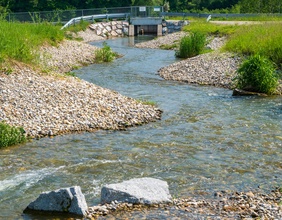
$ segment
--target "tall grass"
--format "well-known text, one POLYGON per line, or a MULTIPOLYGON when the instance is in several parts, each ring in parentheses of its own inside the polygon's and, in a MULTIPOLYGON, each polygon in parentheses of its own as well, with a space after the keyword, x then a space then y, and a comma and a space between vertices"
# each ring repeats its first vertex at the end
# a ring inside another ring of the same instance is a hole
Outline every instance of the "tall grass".
POLYGON ((0 21, 0 64, 7 59, 12 59, 23 62, 28 63, 33 63, 36 59, 36 51, 41 44, 48 43, 54 45, 64 39, 64 33, 60 29, 60 27, 45 23, 34 24, 26 23, 11 23, 1 20, 0 21))
POLYGON ((200 32, 191 32, 190 35, 185 36, 180 40, 180 44, 179 49, 180 50, 176 51, 176 57, 183 58, 187 58, 195 56, 199 54, 203 51, 205 45, 206 39, 206 35, 200 32))
POLYGON ((227 43, 224 48, 225 50, 234 52, 246 55, 253 55, 258 54, 268 58, 275 63, 280 67, 282 67, 282 27, 281 23, 263 23, 258 25, 251 25, 246 28, 246 26, 241 27, 232 35, 227 43))
POLYGON ((201 19, 200 18, 199 20, 192 22, 188 25, 183 27, 183 31, 191 32, 189 31, 199 32, 203 33, 207 35, 216 35, 220 36, 229 35, 235 33, 235 32, 238 27, 239 26, 229 25, 220 25, 211 23, 201 19))
POLYGON ((249 91, 262 92, 262 93, 271 94, 275 93, 276 89, 278 85, 278 76, 275 71, 275 67, 273 63, 268 59, 264 57, 257 54, 252 56, 251 56, 244 62, 243 62, 238 70, 238 74, 236 78, 235 79, 237 85, 235 86, 238 88, 249 91))

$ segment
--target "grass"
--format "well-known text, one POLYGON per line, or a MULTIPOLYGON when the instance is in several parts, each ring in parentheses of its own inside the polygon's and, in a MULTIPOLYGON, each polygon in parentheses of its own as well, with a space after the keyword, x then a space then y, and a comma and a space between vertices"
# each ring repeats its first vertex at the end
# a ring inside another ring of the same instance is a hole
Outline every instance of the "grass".
POLYGON ((25 24, 19 23, 11 23, 4 21, 0 20, 0 64, 9 59, 20 61, 26 63, 35 63, 37 55, 35 51, 37 51, 39 47, 45 43, 55 45, 64 39, 64 33, 60 29, 60 27, 45 23, 34 24, 26 23, 25 24))
POLYGON ((222 25, 214 24, 210 22, 206 22, 205 20, 199 19, 196 21, 192 22, 188 25, 183 27, 183 31, 191 32, 189 31, 199 32, 203 33, 207 35, 214 35, 221 36, 230 35, 236 32, 238 26, 230 25, 222 25))
MULTIPOLYGON (((192 32, 200 32, 209 35, 224 36, 228 36, 228 40, 223 50, 233 52, 244 55, 249 56, 257 54, 261 55, 269 59, 275 63, 278 68, 282 68, 282 26, 280 22, 261 22, 261 24, 254 24, 246 26, 244 25, 222 25, 216 24, 202 20, 201 18, 196 21, 191 23, 183 28, 183 31, 192 32)), ((270 17, 265 16, 260 18, 262 20, 270 17)), ((249 17, 244 20, 250 19, 249 17)), ((280 19, 279 17, 274 18, 280 19)))
POLYGON ((212 18, 212 20, 218 20, 235 21, 282 21, 282 16, 275 16, 275 14, 273 15, 269 15, 261 14, 263 15, 256 16, 240 17, 221 17, 215 18, 217 17, 212 18))
POLYGON ((151 100, 141 99, 137 99, 137 101, 145 105, 148 105, 156 107, 157 106, 156 102, 155 102, 151 100))
POLYGON ((180 41, 180 43, 179 50, 177 50, 175 56, 181 58, 187 58, 195 56, 199 54, 203 51, 205 44, 206 40, 206 36, 204 33, 200 32, 193 31, 188 35, 183 37, 180 41))
POLYGON ((160 49, 166 50, 170 50, 177 49, 179 46, 179 42, 176 42, 172 44, 164 44, 160 46, 160 49))
POLYGON ((273 63, 268 59, 264 57, 257 54, 253 56, 250 56, 247 60, 243 62, 238 70, 238 74, 236 78, 235 79, 237 83, 236 87, 247 91, 251 91, 269 94, 273 94, 275 92, 278 85, 278 76, 275 71, 275 67, 273 63))
POLYGON ((0 148, 1 148, 18 144, 26 142, 26 140, 25 131, 20 127, 14 127, 9 125, 4 122, 0 122, 0 148))
POLYGON ((103 42, 103 47, 97 50, 95 50, 95 59, 97 63, 106 62, 110 62, 114 60, 115 58, 119 56, 117 53, 113 52, 111 48, 110 49, 110 45, 109 47, 106 42, 103 42))
POLYGON ((282 25, 278 23, 263 23, 256 25, 251 25, 246 28, 245 26, 241 26, 237 29, 235 33, 231 35, 229 40, 224 48, 225 50, 245 55, 249 56, 257 54, 261 55, 269 59, 275 63, 281 69, 282 61, 282 25))
POLYGON ((87 21, 82 20, 78 23, 73 25, 71 25, 64 30, 67 31, 76 33, 80 31, 85 31, 89 25, 89 22, 87 21))

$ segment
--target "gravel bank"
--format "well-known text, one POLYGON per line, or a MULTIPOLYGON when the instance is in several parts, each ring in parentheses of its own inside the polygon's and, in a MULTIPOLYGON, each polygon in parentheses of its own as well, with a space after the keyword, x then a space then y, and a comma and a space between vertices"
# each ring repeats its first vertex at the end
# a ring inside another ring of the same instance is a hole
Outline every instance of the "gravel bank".
POLYGON ((161 46, 166 45, 172 45, 186 35, 188 33, 180 31, 182 32, 177 32, 163 36, 157 38, 150 41, 139 43, 135 45, 135 47, 140 48, 144 48, 159 49, 161 46))
MULTIPOLYGON (((236 76, 236 72, 243 59, 239 56, 235 54, 225 52, 225 53, 220 52, 220 48, 224 45, 226 41, 226 37, 216 37, 208 39, 207 47, 213 50, 212 52, 183 60, 162 68, 158 72, 161 77, 167 80, 171 80, 180 81, 192 84, 204 85, 208 85, 218 87, 222 87, 230 89, 234 88, 232 79, 236 76)), ((170 45, 179 40, 188 33, 182 32, 177 32, 161 37, 157 38, 151 41, 137 44, 136 47, 141 48, 149 48, 154 49, 161 48, 162 45, 170 45)), ((280 80, 280 84, 277 90, 277 94, 282 94, 282 80, 280 80)))
POLYGON ((134 205, 131 204, 114 202, 110 204, 89 207, 88 218, 95 217, 99 219, 175 219, 243 219, 282 219, 282 193, 281 189, 278 188, 268 193, 260 192, 261 191, 253 192, 227 192, 223 191, 214 193, 213 198, 209 199, 199 198, 200 196, 181 199, 174 199, 172 204, 163 204, 150 206, 134 205))
POLYGON ((74 77, 63 76, 62 74, 57 74, 70 71, 73 67, 93 63, 95 59, 94 52, 97 48, 85 43, 74 41, 64 41, 57 47, 52 47, 46 46, 41 48, 41 66, 45 69, 49 70, 49 74, 42 74, 36 70, 20 63, 15 63, 12 68, 12 74, 8 75, 0 71, 0 121, 5 121, 9 124, 16 126, 22 126, 26 132, 27 136, 34 137, 39 137, 50 136, 73 132, 90 131, 94 131, 98 129, 124 129, 129 126, 139 125, 160 119, 161 115, 161 110, 149 105, 145 105, 133 99, 123 96, 117 92, 105 89, 74 77))
POLYGON ((234 78, 236 74, 236 70, 241 62, 240 58, 230 53, 222 53, 214 52, 212 53, 204 54, 181 61, 160 69, 158 72, 163 79, 172 80, 186 82, 191 84, 208 85, 227 88, 231 89, 232 85, 232 78, 234 78))

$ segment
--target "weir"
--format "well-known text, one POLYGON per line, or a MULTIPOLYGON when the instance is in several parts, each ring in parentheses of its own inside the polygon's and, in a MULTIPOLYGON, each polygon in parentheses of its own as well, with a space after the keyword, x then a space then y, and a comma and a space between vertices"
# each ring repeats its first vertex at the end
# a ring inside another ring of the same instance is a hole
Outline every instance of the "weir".
POLYGON ((100 14, 84 16, 74 18, 67 22, 62 28, 63 29, 68 26, 79 22, 82 20, 86 20, 94 22, 96 18, 97 19, 121 19, 123 18, 129 21, 129 25, 128 36, 135 36, 139 34, 151 34, 159 36, 163 35, 162 34, 163 9, 163 6, 133 6, 129 8, 130 10, 123 11, 122 13, 114 13, 100 14))
POLYGON ((158 36, 162 36, 162 26, 163 16, 162 18, 163 7, 159 6, 153 6, 155 7, 147 6, 140 6, 138 7, 133 7, 131 8, 130 19, 129 32, 129 36, 134 36, 139 34, 143 35, 144 34, 154 34, 158 36))

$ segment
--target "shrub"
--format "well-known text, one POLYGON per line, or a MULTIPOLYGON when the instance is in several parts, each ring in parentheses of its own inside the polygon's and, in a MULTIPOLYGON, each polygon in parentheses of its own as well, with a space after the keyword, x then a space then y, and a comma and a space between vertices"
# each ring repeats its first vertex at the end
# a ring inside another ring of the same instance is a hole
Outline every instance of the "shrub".
POLYGON ((7 124, 3 122, 0 122, 0 148, 9 146, 25 142, 26 140, 25 132, 23 128, 19 127, 14 127, 7 124))
POLYGON ((112 61, 118 56, 117 53, 113 52, 110 47, 106 42, 103 42, 103 48, 99 49, 95 51, 95 56, 96 62, 110 62, 112 61))
POLYGON ((188 36, 184 36, 180 41, 180 46, 178 51, 176 51, 176 57, 183 58, 187 58, 195 56, 199 54, 204 48, 206 40, 205 34, 204 34, 200 32, 190 32, 192 33, 188 36))
POLYGON ((273 94, 275 91, 278 85, 278 76, 275 72, 275 67, 273 63, 268 59, 260 55, 257 54, 252 56, 244 62, 242 64, 237 71, 238 73, 237 77, 235 77, 236 85, 237 83, 236 87, 244 90, 256 92, 260 92, 268 94, 273 94))

